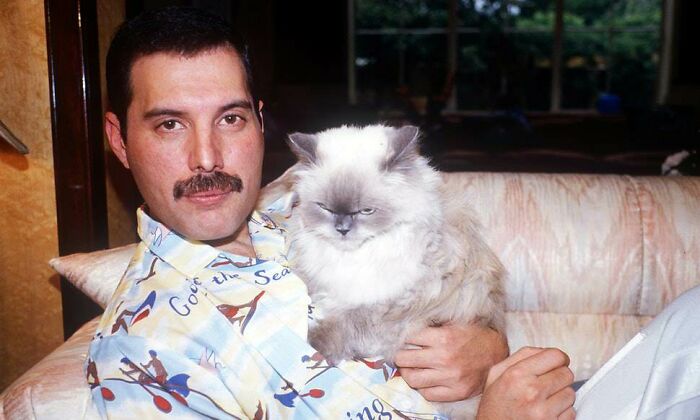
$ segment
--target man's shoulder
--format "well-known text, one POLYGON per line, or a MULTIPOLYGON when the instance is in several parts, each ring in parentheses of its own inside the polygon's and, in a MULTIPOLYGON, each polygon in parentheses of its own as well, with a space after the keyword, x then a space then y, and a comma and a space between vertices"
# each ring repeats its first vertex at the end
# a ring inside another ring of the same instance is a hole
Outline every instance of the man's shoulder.
POLYGON ((165 275, 172 276, 174 270, 164 261, 159 257, 151 252, 148 247, 144 242, 140 242, 136 247, 129 263, 107 305, 104 317, 112 315, 119 309, 136 304, 141 304, 146 299, 154 293, 156 289, 161 289, 165 292, 167 288, 163 281, 157 279, 165 275))
POLYGON ((169 301, 174 295, 183 295, 183 289, 187 289, 187 283, 182 281, 185 277, 161 258, 149 251, 148 247, 141 243, 137 248, 127 269, 119 283, 107 306, 97 329, 96 338, 118 337, 122 336, 125 341, 137 337, 150 337, 161 336, 157 332, 162 329, 167 331, 166 325, 171 318, 176 318, 170 309, 169 301))

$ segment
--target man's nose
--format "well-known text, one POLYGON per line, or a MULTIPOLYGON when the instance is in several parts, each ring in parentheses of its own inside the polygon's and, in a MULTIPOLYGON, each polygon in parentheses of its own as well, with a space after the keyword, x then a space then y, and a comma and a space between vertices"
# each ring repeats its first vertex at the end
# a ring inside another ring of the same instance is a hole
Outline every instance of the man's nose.
POLYGON ((209 129, 201 129, 195 131, 194 136, 191 140, 192 142, 191 151, 189 159, 189 165, 191 170, 195 172, 210 172, 223 169, 223 158, 220 139, 218 139, 213 131, 209 129))

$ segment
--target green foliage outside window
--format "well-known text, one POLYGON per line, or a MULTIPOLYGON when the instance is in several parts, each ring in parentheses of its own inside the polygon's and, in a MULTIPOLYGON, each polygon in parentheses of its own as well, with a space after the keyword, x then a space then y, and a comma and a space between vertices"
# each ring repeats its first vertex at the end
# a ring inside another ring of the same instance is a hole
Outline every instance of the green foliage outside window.
MULTIPOLYGON (((490 109, 502 107, 518 107, 531 110, 545 110, 549 108, 554 17, 554 0, 458 0, 458 24, 461 29, 459 37, 457 84, 459 109, 490 109)), ((648 106, 652 104, 658 63, 662 0, 564 0, 564 26, 562 70, 562 104, 564 108, 592 108, 599 93, 607 91, 619 95, 626 106, 648 106)), ((358 68, 360 85, 374 91, 405 85, 416 95, 433 95, 444 83, 446 76, 446 54, 447 44, 445 34, 410 34, 359 34, 357 55, 364 67, 358 68)), ((448 19, 449 0, 356 0, 356 28, 361 29, 404 28, 446 28, 448 19)))

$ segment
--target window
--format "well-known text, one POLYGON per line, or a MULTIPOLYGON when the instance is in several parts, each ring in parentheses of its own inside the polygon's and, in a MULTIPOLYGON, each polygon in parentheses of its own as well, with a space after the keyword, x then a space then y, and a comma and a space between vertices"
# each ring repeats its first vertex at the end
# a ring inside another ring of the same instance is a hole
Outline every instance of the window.
POLYGON ((624 106, 639 107, 652 105, 654 99, 658 59, 662 4, 661 0, 383 0, 348 0, 352 10, 351 35, 355 43, 350 52, 351 66, 350 100, 388 110, 411 105, 416 112, 426 112, 430 107, 440 106, 448 110, 483 110, 515 108, 531 111, 592 110, 601 94, 606 92, 618 96, 624 106), (557 18, 562 24, 561 33, 556 30, 557 18))

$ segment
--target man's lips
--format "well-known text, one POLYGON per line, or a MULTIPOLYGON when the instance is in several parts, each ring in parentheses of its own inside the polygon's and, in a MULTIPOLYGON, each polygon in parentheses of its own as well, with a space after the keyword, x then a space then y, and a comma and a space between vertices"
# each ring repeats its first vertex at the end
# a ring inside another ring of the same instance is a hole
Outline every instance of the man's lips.
POLYGON ((217 189, 191 193, 183 195, 182 199, 183 198, 193 201, 203 203, 213 203, 222 200, 228 196, 233 190, 232 188, 222 189, 217 189))

